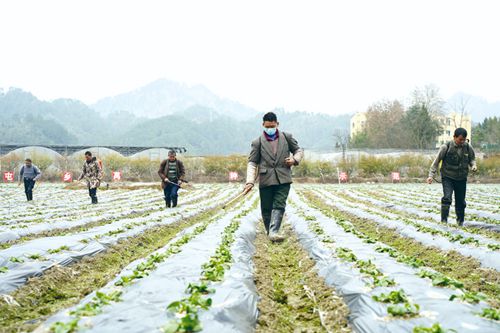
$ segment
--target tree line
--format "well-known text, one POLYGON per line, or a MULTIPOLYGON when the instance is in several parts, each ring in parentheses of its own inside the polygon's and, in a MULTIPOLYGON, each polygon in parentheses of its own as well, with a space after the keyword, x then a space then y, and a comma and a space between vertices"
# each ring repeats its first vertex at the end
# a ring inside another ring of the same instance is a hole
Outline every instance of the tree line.
MULTIPOLYGON (((447 105, 441 97, 438 88, 434 86, 427 86, 423 88, 418 88, 412 93, 410 106, 406 108, 399 100, 377 102, 368 107, 365 113, 366 119, 363 130, 352 137, 349 143, 352 148, 368 148, 431 149, 436 147, 436 138, 441 134, 443 129, 438 116, 443 116, 447 110, 454 111, 460 120, 467 115, 470 108, 467 98, 462 98, 454 103, 447 105)), ((468 136, 473 138, 473 145, 488 152, 500 152, 500 117, 485 118, 481 123, 472 123, 472 133, 468 136)), ((461 127, 461 123, 453 122, 454 127, 461 127)))

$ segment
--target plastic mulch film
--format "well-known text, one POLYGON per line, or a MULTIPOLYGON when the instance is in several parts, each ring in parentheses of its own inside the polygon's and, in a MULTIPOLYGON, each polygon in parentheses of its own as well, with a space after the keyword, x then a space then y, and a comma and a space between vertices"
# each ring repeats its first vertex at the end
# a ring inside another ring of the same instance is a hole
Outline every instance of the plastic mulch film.
MULTIPOLYGON (((186 297, 186 287, 191 283, 197 283, 200 279, 203 263, 207 262, 214 252, 220 242, 223 231, 240 212, 251 206, 250 200, 241 207, 222 215, 204 231, 182 246, 180 252, 172 255, 158 265, 149 275, 137 280, 132 284, 122 288, 121 301, 103 307, 103 312, 95 316, 81 318, 79 325, 85 332, 97 332, 102 333, 113 332, 159 332, 160 328, 176 317, 165 309, 172 302, 186 297)), ((88 302, 95 296, 94 292, 81 301, 78 305, 60 312, 50 318, 34 332, 48 332, 50 325, 57 321, 68 322, 74 317, 70 315, 71 311, 88 302)), ((130 264, 113 280, 99 291, 107 293, 116 290, 115 282, 120 280, 120 277, 131 273, 137 265, 146 259, 141 259, 130 264)), ((186 229, 156 253, 164 252, 177 240, 183 235, 194 230, 196 225, 186 229)), ((232 284, 226 287, 223 282, 217 289, 217 293, 226 294, 232 294, 225 288, 232 288, 232 284)), ((256 301, 249 301, 257 295, 247 296, 249 307, 243 311, 249 311, 251 307, 255 307, 252 311, 256 313, 256 301)), ((248 216, 241 219, 243 224, 247 225, 252 218, 248 216)), ((234 309, 227 308, 229 314, 238 312, 238 306, 234 309)), ((240 258, 239 254, 235 252, 236 258, 240 258)), ((251 315, 249 320, 254 320, 251 315)), ((240 235, 239 229, 236 235, 240 235)), ((211 293, 208 297, 214 297, 211 293)), ((241 253, 242 258, 246 256, 241 253)))
POLYGON ((342 296, 350 309, 349 321, 355 332, 385 333, 404 332, 411 332, 415 326, 424 326, 428 327, 437 322, 443 327, 450 329, 455 329, 459 332, 472 332, 491 333, 500 331, 500 324, 477 315, 487 304, 483 302, 473 305, 457 301, 449 301, 450 296, 460 292, 449 288, 433 287, 430 280, 418 277, 417 270, 409 266, 399 263, 386 254, 376 252, 375 247, 379 244, 367 244, 351 233, 347 233, 331 219, 327 218, 318 211, 310 208, 299 200, 294 192, 290 197, 310 216, 314 216, 323 229, 334 241, 335 247, 344 247, 352 250, 359 260, 370 260, 386 275, 395 280, 396 286, 390 288, 386 287, 377 287, 373 289, 367 284, 370 278, 364 277, 354 265, 335 256, 333 249, 326 247, 308 227, 308 222, 299 216, 294 208, 290 208, 288 212, 289 220, 298 235, 300 242, 317 264, 319 275, 325 278, 326 283, 336 288, 338 294, 342 296), (403 289, 408 296, 411 302, 420 305, 420 313, 418 317, 407 319, 397 319, 388 314, 387 305, 373 300, 372 296, 398 289, 403 289))
MULTIPOLYGON (((471 237, 478 240, 485 250, 489 250, 485 247, 489 244, 500 244, 490 238, 480 235, 461 230, 460 228, 453 228, 446 224, 442 223, 435 223, 424 220, 412 219, 412 220, 420 225, 442 231, 450 233, 454 235, 460 235, 464 237, 471 237)), ((384 210, 385 207, 390 208, 396 205, 391 204, 386 204, 383 206, 373 207, 369 207, 370 210, 374 212, 378 212, 388 217, 393 220, 401 219, 401 216, 384 210)), ((343 198, 334 197, 328 192, 321 191, 322 194, 335 201, 341 203, 346 202, 343 198)), ((406 210, 406 208, 400 207, 399 208, 406 210)), ((422 213, 428 214, 430 213, 423 212, 422 213)), ((499 229, 500 232, 500 225, 498 225, 499 229)))
POLYGON ((13 246, 0 252, 0 267, 8 267, 8 272, 0 274, 0 294, 9 293, 26 283, 27 279, 34 276, 41 276, 45 270, 57 265, 66 266, 80 260, 86 256, 92 256, 105 250, 119 241, 140 234, 150 228, 160 225, 167 225, 195 215, 220 205, 219 201, 227 197, 228 193, 224 191, 224 194, 211 199, 210 205, 203 202, 191 206, 179 207, 181 213, 185 209, 182 214, 171 215, 163 218, 159 221, 154 220, 156 215, 161 216, 164 211, 152 214, 146 217, 131 219, 120 220, 114 223, 94 228, 84 232, 72 235, 41 238, 13 246), (70 249, 50 254, 49 250, 57 249, 63 246, 70 249), (36 253, 44 259, 32 260, 27 257, 36 253), (132 229, 128 229, 124 226, 132 222, 136 224, 132 229), (25 262, 13 262, 11 258, 19 258, 25 262), (121 229, 119 233, 113 234, 117 229, 121 229), (94 236, 102 236, 96 240, 94 236), (87 240, 84 244, 81 240, 87 240), (109 232, 113 233, 107 236, 109 232))
POLYGON ((362 218, 366 218, 376 222, 383 226, 396 230, 401 235, 415 240, 427 246, 434 246, 445 251, 449 251, 453 250, 465 256, 470 256, 478 260, 483 267, 490 268, 500 271, 500 252, 487 250, 483 248, 478 248, 471 245, 450 242, 446 238, 421 232, 417 230, 414 226, 404 224, 402 222, 386 219, 380 216, 367 212, 362 209, 346 205, 344 200, 337 198, 333 199, 325 198, 325 203, 329 205, 333 205, 341 210, 362 218))
MULTIPOLYGON (((374 205, 381 207, 396 208, 402 209, 407 212, 418 216, 424 218, 429 218, 433 219, 437 222, 440 222, 441 218, 439 214, 423 211, 414 207, 409 207, 399 202, 395 198, 394 203, 388 203, 371 197, 365 194, 359 193, 345 192, 349 195, 354 197, 358 196, 364 200, 368 201, 374 205)), ((483 222, 478 222, 466 220, 464 225, 467 226, 491 230, 495 231, 500 232, 500 225, 483 222)), ((474 214, 481 217, 485 217, 491 219, 500 220, 500 214, 486 212, 482 212, 474 209, 466 208, 466 219, 468 212, 474 212, 474 214)), ((428 205, 429 207, 433 207, 438 210, 438 205, 428 205)))
MULTIPOLYGON (((125 209, 117 202, 107 205, 102 205, 91 207, 98 209, 86 212, 94 215, 81 217, 76 220, 70 220, 64 217, 59 217, 55 219, 52 216, 54 212, 45 213, 45 215, 36 215, 37 218, 48 222, 28 223, 20 223, 15 219, 11 219, 8 224, 0 227, 0 243, 15 240, 26 235, 41 233, 58 229, 74 228, 74 227, 108 219, 118 219, 134 213, 135 214, 145 213, 151 211, 152 207, 164 207, 164 202, 158 194, 153 198, 149 198, 145 200, 138 198, 135 201, 131 199, 126 202, 127 206, 125 209)), ((196 195, 183 198, 191 201, 196 200, 207 194, 201 193, 196 195)), ((66 210, 73 210, 78 209, 67 205, 66 210)))
MULTIPOLYGON (((435 197, 432 197, 433 201, 429 202, 419 201, 420 195, 416 197, 410 198, 399 192, 394 190, 389 193, 385 193, 383 194, 388 195, 394 199, 397 199, 398 205, 403 204, 405 208, 407 204, 410 205, 416 201, 417 201, 419 205, 433 209, 439 209, 440 205, 440 199, 441 194, 436 193, 435 197)), ((471 205, 468 201, 467 213, 471 214, 486 218, 498 220, 500 221, 500 214, 494 212, 487 209, 492 207, 486 204, 485 210, 483 210, 469 207, 471 206, 480 208, 484 206, 481 203, 473 201, 471 205)), ((434 216, 440 222, 440 216, 434 215, 434 216)), ((356 195, 360 194, 356 191, 356 195)), ((469 197, 468 195, 466 199, 469 197)), ((449 212, 452 213, 453 211, 449 212)))
POLYGON ((255 286, 253 272, 254 272, 253 257, 255 250, 254 242, 256 235, 256 224, 260 219, 260 212, 255 210, 243 219, 239 229, 236 234, 236 240, 231 249, 233 260, 231 267, 226 273, 222 282, 211 286, 217 291, 211 296, 213 302, 209 310, 202 312, 200 318, 203 324, 203 332, 211 332, 215 333, 228 332, 254 332, 258 315, 257 304, 259 297, 255 286))

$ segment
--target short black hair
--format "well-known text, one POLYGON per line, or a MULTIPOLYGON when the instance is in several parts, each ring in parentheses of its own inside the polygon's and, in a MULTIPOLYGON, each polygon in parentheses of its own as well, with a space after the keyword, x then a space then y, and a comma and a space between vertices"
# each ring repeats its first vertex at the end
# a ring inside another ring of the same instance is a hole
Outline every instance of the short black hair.
POLYGON ((457 137, 461 136, 465 138, 467 137, 467 130, 463 128, 457 128, 454 132, 454 137, 457 137))
POLYGON ((273 112, 269 112, 267 113, 263 116, 263 120, 264 122, 266 121, 273 122, 277 122, 277 115, 273 112))
POLYGON ((85 154, 87 156, 92 156, 92 153, 90 151, 86 151, 85 154))
POLYGON ((33 161, 29 158, 27 158, 26 157, 25 162, 31 162, 33 161))
POLYGON ((168 155, 171 155, 176 156, 176 151, 174 150, 169 150, 168 155))

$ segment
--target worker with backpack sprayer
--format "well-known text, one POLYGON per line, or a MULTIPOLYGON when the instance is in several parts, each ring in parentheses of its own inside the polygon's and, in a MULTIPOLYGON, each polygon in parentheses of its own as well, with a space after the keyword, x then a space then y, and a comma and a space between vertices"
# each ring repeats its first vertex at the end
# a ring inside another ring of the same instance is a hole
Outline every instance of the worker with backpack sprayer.
POLYGON ((178 203, 178 191, 184 181, 185 171, 183 162, 176 158, 176 153, 173 149, 168 152, 168 158, 162 161, 158 170, 158 174, 162 181, 161 185, 164 192, 164 196, 167 208, 176 207, 178 203))
POLYGON ((91 198, 91 204, 98 204, 97 193, 97 189, 100 185, 102 178, 102 172, 101 168, 99 164, 93 157, 91 151, 85 151, 85 162, 83 163, 83 167, 82 172, 77 181, 79 181, 85 178, 86 183, 89 190, 89 195, 91 198))
POLYGON ((474 150, 470 144, 466 142, 467 132, 464 128, 457 128, 454 133, 453 140, 441 146, 437 156, 430 168, 429 175, 427 179, 427 183, 431 184, 441 161, 442 161, 441 172, 443 191, 443 196, 441 200, 441 222, 446 223, 452 201, 452 196, 455 192, 455 208, 457 223, 460 227, 464 224, 466 201, 465 202, 467 178, 470 166, 471 171, 476 172, 477 168, 474 150))
POLYGON ((263 130, 260 136, 251 143, 251 150, 248 159, 246 184, 243 193, 247 193, 251 191, 255 184, 256 179, 258 178, 262 217, 266 231, 270 240, 274 242, 285 240, 283 235, 279 233, 285 211, 286 203, 292 181, 292 174, 291 170, 292 166, 299 164, 303 157, 303 149, 299 147, 297 140, 289 133, 283 132, 278 130, 279 123, 276 114, 272 112, 269 112, 263 116, 263 130))

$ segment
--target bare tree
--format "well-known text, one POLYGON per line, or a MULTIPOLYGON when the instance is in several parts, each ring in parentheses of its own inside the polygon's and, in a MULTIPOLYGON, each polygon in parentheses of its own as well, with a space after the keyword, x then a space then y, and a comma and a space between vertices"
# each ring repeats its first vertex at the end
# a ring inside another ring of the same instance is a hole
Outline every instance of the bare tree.
POLYGON ((338 129, 335 129, 333 134, 335 141, 335 145, 336 147, 340 147, 342 150, 342 157, 343 161, 345 161, 348 142, 349 142, 350 136, 349 130, 345 129, 341 129, 337 128, 338 129))
POLYGON ((412 96, 412 105, 418 105, 426 109, 430 114, 434 116, 443 114, 445 102, 440 95, 439 88, 434 85, 427 85, 422 88, 417 88, 413 91, 412 96))
POLYGON ((462 127, 462 124, 464 116, 468 114, 470 98, 470 96, 466 96, 460 93, 460 97, 456 100, 450 103, 449 104, 451 109, 456 113, 460 115, 458 123, 456 116, 454 119, 454 124, 455 128, 462 127))

